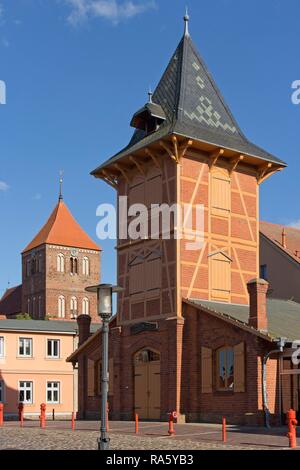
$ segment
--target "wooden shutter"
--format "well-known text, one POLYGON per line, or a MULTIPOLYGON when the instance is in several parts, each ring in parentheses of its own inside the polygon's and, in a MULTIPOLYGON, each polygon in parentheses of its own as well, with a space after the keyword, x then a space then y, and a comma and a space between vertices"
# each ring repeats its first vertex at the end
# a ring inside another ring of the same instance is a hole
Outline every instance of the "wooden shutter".
POLYGON ((162 269, 161 264, 161 258, 157 258, 155 259, 151 259, 146 261, 146 289, 148 290, 152 290, 161 288, 161 273, 162 269))
POLYGON ((153 204, 161 204, 162 200, 162 179, 160 175, 151 179, 146 182, 145 199, 145 203, 148 208, 153 204))
POLYGON ((201 387, 202 393, 212 393, 212 351, 210 348, 202 347, 201 350, 201 387))
POLYGON ((215 215, 225 217, 229 215, 231 207, 231 189, 230 178, 228 172, 228 170, 220 168, 213 168, 211 176, 211 203, 212 215, 215 215))
POLYGON ((88 390, 88 396, 91 397, 95 396, 95 364, 93 360, 89 359, 88 358, 87 368, 87 372, 88 390))
POLYGON ((234 347, 234 392, 245 392, 245 361, 244 342, 240 343, 234 347))
POLYGON ((231 287, 231 261, 222 253, 218 253, 211 257, 211 289, 212 299, 219 300, 229 300, 231 287))
POLYGON ((144 261, 137 263, 130 266, 129 279, 129 284, 130 294, 133 294, 143 292, 145 283, 144 280, 144 261))
POLYGON ((109 361, 109 394, 112 395, 113 395, 113 391, 114 375, 114 363, 113 358, 110 358, 109 361))

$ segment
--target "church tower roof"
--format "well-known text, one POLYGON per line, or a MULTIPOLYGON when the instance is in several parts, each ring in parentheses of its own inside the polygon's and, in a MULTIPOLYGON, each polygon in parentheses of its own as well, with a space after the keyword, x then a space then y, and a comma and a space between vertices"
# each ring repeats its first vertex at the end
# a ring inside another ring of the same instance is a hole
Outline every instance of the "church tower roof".
POLYGON ((35 237, 23 251, 23 253, 27 252, 44 244, 48 244, 79 248, 89 249, 97 251, 102 250, 89 236, 81 227, 75 219, 61 197, 46 223, 35 237))
MULTIPOLYGON (((185 31, 152 97, 152 104, 163 111, 165 117, 153 131, 148 134, 142 126, 137 127, 128 145, 121 151, 91 173, 97 177, 101 169, 113 164, 122 158, 151 144, 173 134, 184 137, 213 146, 219 147, 251 157, 259 163, 269 162, 282 167, 287 166, 283 161, 249 141, 243 133, 231 112, 202 58, 197 51, 189 33, 188 26, 189 17, 186 13, 184 18, 185 24, 185 31)), ((131 122, 133 126, 136 121, 135 116, 131 122)))

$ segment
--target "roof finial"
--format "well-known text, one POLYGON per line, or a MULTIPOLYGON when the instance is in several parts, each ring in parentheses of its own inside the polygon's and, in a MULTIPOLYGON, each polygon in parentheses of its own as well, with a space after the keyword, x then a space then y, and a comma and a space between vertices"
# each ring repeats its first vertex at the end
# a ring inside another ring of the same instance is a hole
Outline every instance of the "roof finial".
POLYGON ((151 87, 149 87, 148 95, 149 99, 149 101, 147 102, 152 103, 152 99, 153 93, 151 89, 151 87))
POLYGON ((62 186, 63 184, 63 172, 61 169, 60 173, 60 177, 59 182, 60 186, 59 197, 59 201, 63 200, 62 186))
POLYGON ((185 25, 184 30, 184 34, 185 36, 189 36, 188 22, 189 22, 188 8, 186 6, 186 10, 184 18, 185 25))

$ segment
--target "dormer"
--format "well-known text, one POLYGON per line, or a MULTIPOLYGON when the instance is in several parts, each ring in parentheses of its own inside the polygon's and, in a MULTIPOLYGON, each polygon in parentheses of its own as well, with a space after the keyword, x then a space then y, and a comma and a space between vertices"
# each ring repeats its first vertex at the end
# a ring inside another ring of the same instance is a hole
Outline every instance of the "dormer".
POLYGON ((164 111, 160 105, 153 102, 152 99, 152 94, 153 93, 149 92, 149 101, 139 110, 134 114, 131 120, 130 125, 135 128, 144 131, 148 134, 157 130, 162 123, 166 120, 166 115, 164 111))

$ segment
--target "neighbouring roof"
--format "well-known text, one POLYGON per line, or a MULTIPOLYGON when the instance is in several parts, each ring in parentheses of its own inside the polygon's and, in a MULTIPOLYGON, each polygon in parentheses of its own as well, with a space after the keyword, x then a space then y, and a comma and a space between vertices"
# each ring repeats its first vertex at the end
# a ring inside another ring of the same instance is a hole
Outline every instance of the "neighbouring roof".
MULTIPOLYGON (((300 304, 289 300, 267 299, 268 332, 267 336, 272 339, 283 337, 290 341, 293 341, 300 338, 300 304)), ((245 305, 233 304, 194 299, 187 299, 188 302, 193 304, 197 307, 203 307, 205 310, 217 313, 224 317, 227 317, 235 320, 247 326, 253 330, 258 331, 248 326, 249 312, 249 306, 245 305)))
POLYGON ((58 203, 46 223, 35 237, 23 251, 24 253, 44 244, 49 244, 65 246, 77 248, 82 248, 100 251, 101 249, 89 236, 81 227, 72 215, 64 201, 60 199, 58 203))
MULTIPOLYGON (((0 331, 29 331, 61 333, 74 334, 74 335, 78 333, 78 326, 76 322, 66 321, 44 320, 12 320, 0 320, 0 331)), ((95 324, 91 324, 91 333, 96 332, 102 325, 94 323, 95 324)))
POLYGON ((262 221, 260 224, 260 232, 275 244, 283 251, 290 256, 296 261, 300 264, 300 230, 296 228, 268 222, 262 221), (285 238, 286 242, 286 248, 282 244, 282 233, 284 229, 286 236, 285 238))
POLYGON ((166 69, 153 95, 152 100, 154 104, 161 106, 166 116, 166 120, 161 125, 158 130, 147 135, 141 130, 136 130, 127 146, 91 173, 96 174, 102 168, 141 148, 145 147, 167 135, 176 134, 255 157, 265 161, 285 166, 284 162, 265 150, 250 142, 245 136, 237 123, 200 55, 197 51, 190 36, 185 34, 181 40, 166 69))
POLYGON ((22 285, 18 285, 18 286, 13 287, 6 290, 4 294, 0 300, 0 313, 4 315, 12 315, 20 313, 22 310, 22 285))

